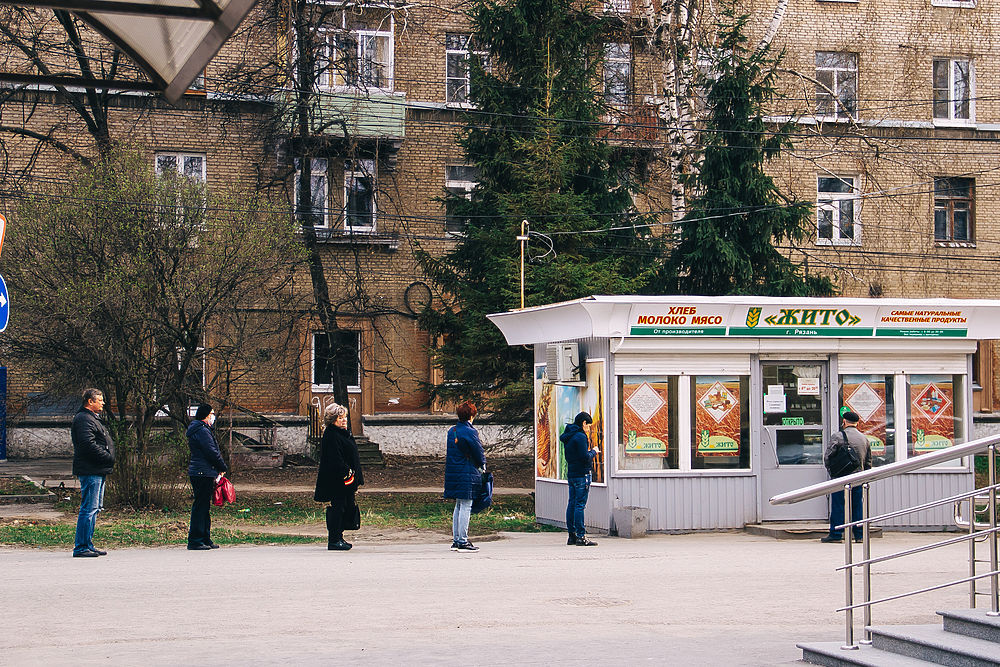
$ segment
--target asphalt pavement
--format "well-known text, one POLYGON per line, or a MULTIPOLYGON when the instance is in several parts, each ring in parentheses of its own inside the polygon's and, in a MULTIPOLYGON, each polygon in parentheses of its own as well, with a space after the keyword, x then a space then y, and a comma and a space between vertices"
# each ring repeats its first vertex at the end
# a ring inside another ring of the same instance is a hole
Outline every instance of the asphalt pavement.
MULTIPOLYGON (((843 602, 843 577, 834 570, 843 559, 843 546, 726 532, 650 536, 633 540, 597 537, 598 547, 566 547, 564 534, 503 534, 501 540, 482 543, 479 553, 452 553, 447 542, 357 544, 350 552, 329 552, 322 546, 244 546, 194 553, 178 547, 116 550, 99 559, 73 559, 67 551, 0 548, 0 597, 3 601, 3 629, 0 633, 0 665, 100 664, 169 665, 202 663, 324 665, 358 664, 457 665, 524 664, 789 665, 801 658, 796 641, 839 641, 843 636, 843 617, 834 611, 843 602)), ((879 597, 966 576, 966 547, 957 545, 875 567, 874 596, 879 597)), ((875 623, 936 623, 935 610, 967 608, 967 588, 957 587, 891 603, 875 611, 875 623)), ((931 535, 892 532, 873 543, 873 554, 884 553, 934 541, 931 535)))

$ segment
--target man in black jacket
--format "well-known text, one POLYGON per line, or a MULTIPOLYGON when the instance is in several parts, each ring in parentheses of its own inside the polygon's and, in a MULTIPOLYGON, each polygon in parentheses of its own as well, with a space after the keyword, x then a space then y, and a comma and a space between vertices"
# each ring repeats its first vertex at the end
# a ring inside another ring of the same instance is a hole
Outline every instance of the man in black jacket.
POLYGON ((106 551, 95 548, 92 541, 97 515, 103 508, 106 476, 112 471, 115 462, 114 445, 109 431, 99 416, 104 406, 104 395, 99 389, 88 388, 83 392, 83 405, 72 421, 71 434, 74 452, 72 473, 80 479, 81 499, 73 557, 94 557, 106 555, 106 551))
POLYGON ((584 429, 584 424, 591 425, 593 420, 588 412, 579 412, 572 424, 567 424, 560 438, 563 444, 567 468, 568 498, 566 521, 569 535, 567 545, 592 546, 597 544, 586 537, 584 522, 584 513, 588 498, 592 475, 592 464, 599 450, 590 448, 588 436, 584 429))

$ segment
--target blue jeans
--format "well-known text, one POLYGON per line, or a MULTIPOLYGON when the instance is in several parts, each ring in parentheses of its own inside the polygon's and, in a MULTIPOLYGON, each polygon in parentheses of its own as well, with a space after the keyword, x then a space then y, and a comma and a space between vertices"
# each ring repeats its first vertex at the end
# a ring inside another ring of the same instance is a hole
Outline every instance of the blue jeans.
POLYGON ((453 514, 453 541, 458 544, 463 544, 468 542, 468 527, 470 522, 472 503, 472 498, 467 499, 456 499, 453 514))
POLYGON ((79 512, 73 553, 79 553, 95 549, 92 540, 95 528, 97 515, 103 508, 103 504, 105 488, 105 475, 85 475, 79 477, 81 488, 81 504, 79 512))
MULTIPOLYGON (((844 490, 831 494, 830 537, 843 537, 843 530, 835 527, 844 523, 845 505, 844 490)), ((851 488, 852 509, 852 522, 862 520, 862 499, 863 487, 859 485, 851 488)), ((853 535, 855 539, 861 539, 863 532, 862 526, 854 526, 853 535)))
POLYGON ((584 513, 588 498, 592 476, 590 472, 584 477, 568 478, 568 501, 566 513, 566 523, 569 534, 581 538, 585 536, 584 513))

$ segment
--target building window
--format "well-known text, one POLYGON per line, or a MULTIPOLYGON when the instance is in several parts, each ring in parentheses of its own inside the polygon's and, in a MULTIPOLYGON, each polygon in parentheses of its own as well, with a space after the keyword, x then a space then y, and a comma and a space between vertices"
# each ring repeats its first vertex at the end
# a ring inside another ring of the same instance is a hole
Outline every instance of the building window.
POLYGON ((345 164, 344 207, 345 229, 352 232, 374 232, 376 228, 376 210, 375 187, 376 183, 375 164, 374 160, 347 160, 345 164))
POLYGON ((446 165, 445 170, 445 188, 448 194, 445 204, 446 209, 445 218, 446 232, 450 234, 460 234, 464 232, 467 225, 468 219, 456 211, 457 206, 456 197, 470 200, 472 193, 479 181, 479 171, 477 167, 466 165, 446 165))
POLYGON ((358 30, 347 33, 336 31, 325 31, 325 37, 321 55, 317 63, 319 70, 317 81, 321 87, 356 87, 389 90, 393 90, 394 61, 393 33, 389 31, 367 30, 358 30))
POLYGON ((295 168, 294 200, 297 219, 301 220, 306 214, 311 216, 315 227, 329 227, 329 210, 328 199, 329 193, 327 175, 327 160, 320 158, 310 160, 310 173, 311 205, 307 208, 299 208, 300 192, 301 159, 295 158, 295 168))
MULTIPOLYGON (((907 453, 910 458, 948 448, 966 441, 965 430, 965 375, 928 374, 924 375, 907 375, 906 380, 908 408, 906 432, 910 434, 907 453)), ((961 459, 938 464, 943 467, 954 467, 962 464, 961 459)))
POLYGON ((748 376, 700 375, 694 377, 691 386, 691 468, 699 470, 722 469, 750 469, 750 380, 748 376))
POLYGON ((674 376, 620 376, 618 390, 619 403, 618 410, 619 419, 617 460, 619 470, 675 470, 679 468, 679 427, 678 378, 674 376))
MULTIPOLYGON (((156 153, 155 158, 155 172, 160 178, 177 180, 169 184, 168 198, 173 197, 176 210, 176 221, 191 225, 201 226, 206 204, 205 194, 202 188, 206 179, 206 159, 204 155, 179 153, 156 153)), ((165 224, 167 215, 160 219, 165 224)), ((197 244, 196 240, 192 238, 190 243, 197 244)))
POLYGON ((855 118, 857 113, 858 85, 858 57, 856 53, 817 51, 815 55, 816 75, 816 116, 834 119, 855 118))
POLYGON ((312 336, 312 391, 334 391, 334 374, 336 370, 344 380, 349 391, 359 391, 361 382, 360 345, 360 331, 338 330, 328 334, 316 331, 312 336), (334 349, 329 348, 332 339, 334 349))
POLYGON ((970 122, 974 117, 974 73, 971 60, 933 59, 933 116, 935 120, 947 121, 970 122))
POLYGON ((856 178, 852 176, 822 176, 818 178, 817 193, 817 244, 851 244, 859 242, 859 202, 857 198, 856 178))
POLYGON ((206 179, 206 160, 204 155, 200 154, 168 153, 157 153, 155 157, 155 170, 157 175, 163 176, 169 174, 176 173, 195 182, 204 183, 206 179))
POLYGON ((893 375, 868 374, 840 375, 839 405, 846 407, 859 415, 858 430, 867 437, 871 451, 873 467, 895 462, 897 458, 896 445, 895 398, 895 384, 893 375))
POLYGON ((608 43, 604 45, 605 50, 604 71, 604 89, 605 103, 612 107, 619 108, 627 106, 631 100, 632 64, 631 45, 626 43, 608 43))
POLYGON ((935 178, 934 183, 934 237, 936 242, 951 242, 970 243, 974 241, 973 231, 974 215, 974 178, 935 178))

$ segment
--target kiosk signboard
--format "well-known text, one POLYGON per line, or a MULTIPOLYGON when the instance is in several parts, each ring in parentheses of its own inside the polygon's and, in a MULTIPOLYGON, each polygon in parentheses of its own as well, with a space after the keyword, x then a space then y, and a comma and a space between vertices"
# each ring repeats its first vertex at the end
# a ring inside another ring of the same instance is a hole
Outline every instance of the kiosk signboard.
POLYGON ((830 301, 828 305, 816 305, 816 301, 802 302, 787 300, 780 303, 767 302, 742 304, 695 303, 671 304, 634 304, 630 311, 629 336, 796 337, 968 337, 972 309, 965 307, 894 307, 830 301))

